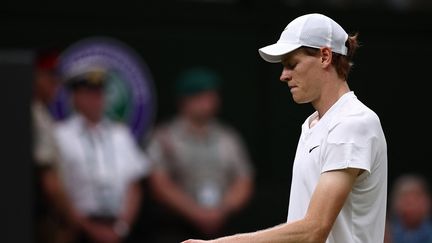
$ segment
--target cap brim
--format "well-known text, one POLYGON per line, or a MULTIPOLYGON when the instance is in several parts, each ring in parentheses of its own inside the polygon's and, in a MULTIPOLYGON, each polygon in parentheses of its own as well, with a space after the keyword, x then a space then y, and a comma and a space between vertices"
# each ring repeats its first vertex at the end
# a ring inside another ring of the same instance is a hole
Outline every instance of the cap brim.
POLYGON ((299 44, 279 43, 274 43, 276 44, 269 45, 259 49, 259 53, 262 58, 266 61, 272 63, 278 63, 282 61, 282 57, 287 54, 302 46, 299 44))

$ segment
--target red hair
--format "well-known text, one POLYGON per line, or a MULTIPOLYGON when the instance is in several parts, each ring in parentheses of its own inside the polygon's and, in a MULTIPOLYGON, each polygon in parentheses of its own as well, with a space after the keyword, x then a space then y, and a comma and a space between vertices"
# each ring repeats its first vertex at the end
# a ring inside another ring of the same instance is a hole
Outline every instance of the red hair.
MULTIPOLYGON (((349 36, 345 44, 347 48, 347 55, 343 55, 338 53, 333 53, 332 61, 332 65, 334 66, 339 77, 347 81, 348 75, 353 65, 352 59, 353 61, 354 54, 359 46, 357 39, 358 34, 356 32, 356 34, 349 36)), ((311 56, 315 56, 319 54, 319 49, 315 48, 307 47, 301 47, 302 51, 306 54, 311 56)))

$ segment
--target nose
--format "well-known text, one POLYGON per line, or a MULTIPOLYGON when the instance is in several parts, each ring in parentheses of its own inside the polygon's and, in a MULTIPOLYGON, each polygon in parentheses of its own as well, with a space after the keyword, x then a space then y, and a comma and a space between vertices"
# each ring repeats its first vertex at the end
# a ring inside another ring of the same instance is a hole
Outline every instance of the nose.
POLYGON ((280 79, 280 81, 285 82, 287 82, 291 80, 292 76, 291 70, 286 67, 284 67, 281 74, 280 79))

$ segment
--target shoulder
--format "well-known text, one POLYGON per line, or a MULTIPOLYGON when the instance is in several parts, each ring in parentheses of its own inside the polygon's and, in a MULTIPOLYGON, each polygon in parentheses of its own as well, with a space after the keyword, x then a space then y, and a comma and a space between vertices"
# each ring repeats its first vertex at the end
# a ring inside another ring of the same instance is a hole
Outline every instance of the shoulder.
POLYGON ((130 134, 131 132, 129 127, 125 124, 121 122, 115 121, 109 120, 111 121, 107 121, 107 125, 111 128, 110 129, 116 132, 126 134, 130 134))
POLYGON ((213 128, 216 133, 221 137, 227 140, 233 141, 236 142, 240 142, 242 139, 239 131, 231 125, 223 121, 218 120, 213 122, 213 128))
POLYGON ((80 125, 75 117, 70 117, 63 120, 57 121, 54 125, 53 133, 53 137, 55 140, 56 144, 61 151, 72 151, 76 148, 76 144, 81 138, 83 134, 82 130, 80 129, 80 125))
POLYGON ((54 133, 58 136, 62 136, 74 133, 75 129, 76 131, 78 127, 78 121, 76 117, 74 116, 72 116, 63 120, 57 121, 54 125, 54 133))
POLYGON ((377 114, 371 109, 357 99, 351 99, 344 104, 340 109, 337 116, 335 116, 330 125, 330 130, 339 127, 353 128, 364 129, 381 129, 381 123, 379 118, 377 114))
POLYGON ((357 99, 351 99, 340 108, 337 115, 332 120, 329 126, 329 141, 347 142, 349 143, 354 142, 366 143, 372 139, 379 137, 379 138, 383 138, 383 132, 378 115, 372 110, 357 99))
POLYGON ((135 138, 133 132, 129 126, 122 122, 121 122, 109 120, 108 121, 104 121, 106 122, 105 126, 107 126, 109 132, 114 139, 120 141, 130 141, 135 140, 135 138))
POLYGON ((165 136, 169 134, 172 134, 175 129, 175 128, 179 126, 179 121, 175 119, 170 119, 172 120, 165 120, 158 123, 152 130, 150 136, 150 140, 156 139, 160 139, 163 136, 165 136))

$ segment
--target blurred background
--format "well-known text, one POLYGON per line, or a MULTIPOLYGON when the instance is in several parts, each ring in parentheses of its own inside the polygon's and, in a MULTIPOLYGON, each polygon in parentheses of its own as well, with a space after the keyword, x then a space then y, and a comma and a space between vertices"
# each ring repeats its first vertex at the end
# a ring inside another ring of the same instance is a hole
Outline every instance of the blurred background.
MULTIPOLYGON (((432 25, 432 2, 428 0, 328 0, 324 1, 276 0, 272 1, 256 0, 153 0, 122 2, 117 1, 29 2, 4 2, 0 11, 0 72, 3 83, 2 105, 2 121, 5 141, 2 174, 2 207, 7 225, 0 237, 2 242, 35 242, 33 212, 36 197, 32 185, 34 175, 32 168, 32 132, 30 106, 32 99, 33 59, 37 50, 50 48, 61 50, 84 38, 95 36, 106 36, 120 40, 136 51, 147 67, 154 84, 156 110, 154 124, 170 119, 176 112, 176 97, 173 90, 173 83, 181 71, 196 65, 208 66, 217 71, 223 79, 219 117, 236 129, 243 139, 255 171, 255 186, 250 202, 232 224, 232 231, 239 232, 257 230, 286 221, 292 164, 302 122, 312 111, 311 105, 295 105, 285 84, 278 81, 282 65, 265 63, 258 55, 258 48, 275 42, 286 25, 294 18, 305 13, 318 12, 330 16, 350 33, 358 32, 361 46, 354 60, 354 67, 349 78, 349 85, 359 98, 379 115, 387 138, 389 165, 389 192, 395 179, 406 172, 424 175, 430 185, 432 181, 429 170, 430 132, 427 115, 430 108, 429 92, 432 25)), ((143 206, 136 227, 144 229, 136 234, 136 239, 142 239, 154 220, 148 210, 144 191, 143 206)))

